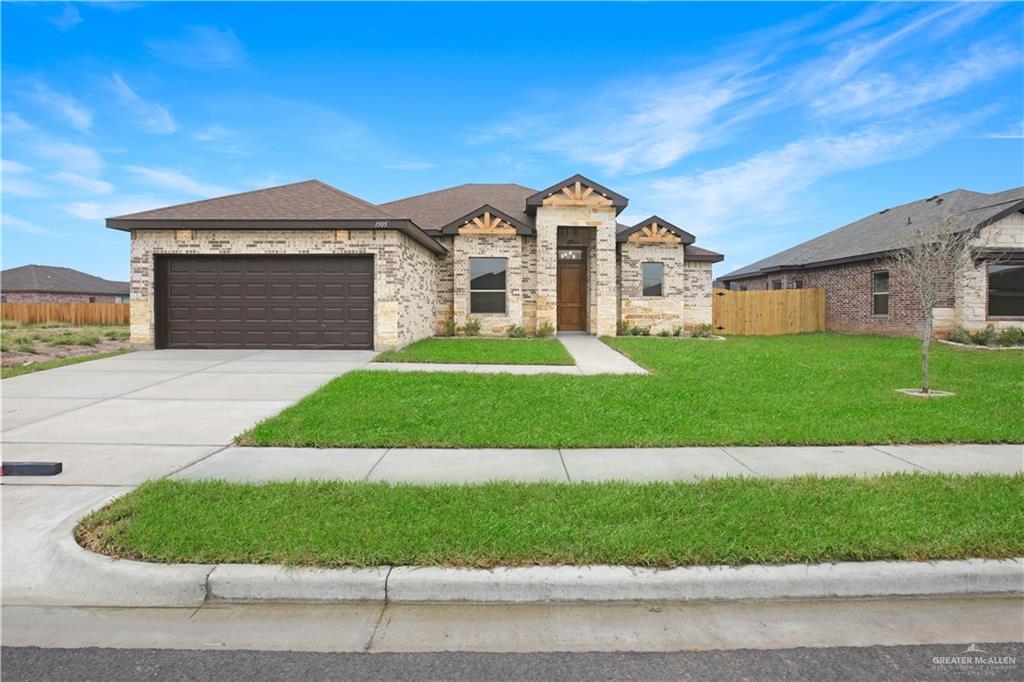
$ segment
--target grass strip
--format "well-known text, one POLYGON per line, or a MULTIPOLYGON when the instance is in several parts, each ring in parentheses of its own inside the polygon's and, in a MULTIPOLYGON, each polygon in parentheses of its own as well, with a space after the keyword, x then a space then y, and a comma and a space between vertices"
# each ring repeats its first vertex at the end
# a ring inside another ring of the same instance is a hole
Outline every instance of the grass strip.
POLYGON ((894 474, 871 478, 798 477, 786 479, 724 478, 691 483, 511 484, 425 486, 343 482, 247 484, 161 480, 148 483, 84 519, 75 534, 89 548, 112 556, 160 562, 257 563, 326 566, 429 565, 480 567, 573 564, 611 564, 660 567, 691 565, 889 560, 925 560, 1024 556, 1024 476, 978 475, 894 474))
POLYGON ((399 350, 381 352, 374 360, 380 362, 403 362, 457 364, 505 364, 528 365, 574 365, 573 358, 559 341, 553 338, 532 338, 514 339, 492 338, 427 338, 409 345, 399 350))
POLYGON ((107 358, 132 352, 130 348, 113 351, 70 357, 0 368, 0 379, 3 379, 74 364, 107 358))

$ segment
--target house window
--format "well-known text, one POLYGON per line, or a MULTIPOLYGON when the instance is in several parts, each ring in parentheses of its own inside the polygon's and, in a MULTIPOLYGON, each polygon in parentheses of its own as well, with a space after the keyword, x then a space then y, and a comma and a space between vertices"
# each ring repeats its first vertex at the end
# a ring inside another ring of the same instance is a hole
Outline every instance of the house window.
POLYGON ((794 281, 794 288, 797 289, 803 289, 804 287, 804 280, 802 279, 798 279, 794 281))
POLYGON ((889 275, 888 271, 880 271, 872 273, 872 314, 877 315, 887 315, 889 312, 889 275))
POLYGON ((771 289, 774 290, 779 290, 783 289, 783 284, 782 280, 773 280, 771 283, 771 289))
POLYGON ((96 301, 96 297, 94 296, 89 296, 88 298, 88 302, 91 303, 95 303, 96 301))
POLYGON ((739 290, 742 291, 748 291, 748 289, 747 285, 740 285, 739 290))
POLYGON ((561 261, 583 261, 583 249, 571 248, 563 248, 558 250, 558 259, 561 261))
POLYGON ((506 280, 507 258, 470 258, 470 314, 504 314, 506 310, 506 280))
POLYGON ((988 317, 1024 317, 1024 263, 988 265, 988 317))
POLYGON ((663 263, 657 262, 650 262, 642 264, 642 276, 643 296, 658 297, 663 296, 663 288, 664 268, 663 263))
POLYGON ((119 298, 119 302, 122 303, 129 303, 130 301, 130 295, 121 295, 119 298))

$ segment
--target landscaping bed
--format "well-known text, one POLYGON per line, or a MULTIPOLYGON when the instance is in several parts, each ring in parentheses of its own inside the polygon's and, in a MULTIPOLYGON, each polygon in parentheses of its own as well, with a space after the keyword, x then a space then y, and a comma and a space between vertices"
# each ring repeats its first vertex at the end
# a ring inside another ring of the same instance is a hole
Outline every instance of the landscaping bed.
POLYGON ((5 323, 0 334, 0 349, 3 378, 123 353, 130 349, 128 326, 99 326, 75 327, 59 323, 15 324, 5 323))
POLYGON ((620 337, 605 341, 652 372, 647 376, 607 375, 584 376, 429 373, 353 372, 329 382, 311 395, 238 437, 246 445, 382 447, 625 447, 705 445, 804 445, 960 442, 973 443, 1024 443, 1024 355, 1017 353, 979 353, 938 344, 932 350, 932 388, 954 392, 957 396, 941 400, 919 400, 894 390, 919 384, 920 346, 915 339, 828 334, 763 337, 731 337, 727 343, 679 343, 676 339, 620 337))
POLYGON ((89 549, 117 557, 160 562, 231 563, 274 563, 321 566, 431 565, 484 567, 572 564, 609 564, 658 567, 846 561, 1003 558, 1024 556, 1024 476, 893 474, 875 478, 803 477, 784 479, 724 478, 692 483, 512 484, 426 486, 338 482, 247 484, 161 480, 148 483, 82 520, 75 535, 89 549))
POLYGON ((474 364, 555 365, 575 365, 573 358, 559 341, 553 338, 473 338, 444 337, 423 339, 398 350, 381 352, 374 361, 385 362, 474 364))

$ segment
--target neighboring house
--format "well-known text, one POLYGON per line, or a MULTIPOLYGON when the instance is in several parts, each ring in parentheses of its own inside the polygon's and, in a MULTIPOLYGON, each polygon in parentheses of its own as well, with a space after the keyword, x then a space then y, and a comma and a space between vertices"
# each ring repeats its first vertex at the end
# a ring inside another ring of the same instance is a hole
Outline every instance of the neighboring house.
POLYGON ((130 288, 128 282, 112 281, 104 279, 65 267, 36 265, 32 264, 0 271, 0 298, 4 302, 75 302, 128 303, 130 288))
POLYGON ((988 195, 960 189, 884 210, 720 277, 723 283, 734 290, 825 288, 827 328, 838 331, 899 334, 917 333, 924 315, 911 289, 886 267, 886 256, 911 242, 923 227, 930 230, 952 219, 955 231, 976 230, 979 250, 974 269, 958 281, 950 281, 947 299, 934 312, 935 334, 943 336, 958 324, 972 331, 990 324, 998 328, 1024 323, 1024 187, 988 195))
POLYGON ((477 319, 484 335, 502 335, 516 324, 531 333, 547 325, 556 330, 615 336, 620 319, 659 330, 711 322, 711 265, 723 255, 694 246, 695 236, 655 215, 630 227, 616 222, 628 199, 578 174, 541 191, 513 184, 469 184, 376 205, 314 180, 179 205, 108 219, 108 227, 132 232, 131 338, 135 344, 160 347, 393 348, 477 319))

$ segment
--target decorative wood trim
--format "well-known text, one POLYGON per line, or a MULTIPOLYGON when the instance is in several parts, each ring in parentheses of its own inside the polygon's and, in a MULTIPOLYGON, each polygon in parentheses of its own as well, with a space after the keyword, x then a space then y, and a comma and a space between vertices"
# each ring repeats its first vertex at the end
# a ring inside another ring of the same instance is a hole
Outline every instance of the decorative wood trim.
POLYGON ((516 228, 499 217, 491 215, 490 211, 486 211, 480 216, 474 217, 461 227, 459 229, 459 234, 513 235, 517 234, 516 228))
POLYGON ((594 188, 584 185, 578 180, 574 183, 562 188, 560 192, 545 198, 542 203, 546 206, 612 206, 613 200, 594 193, 594 188))
POLYGON ((656 222, 652 222, 651 224, 642 228, 628 237, 627 242, 635 244, 679 244, 683 241, 681 238, 656 222))

